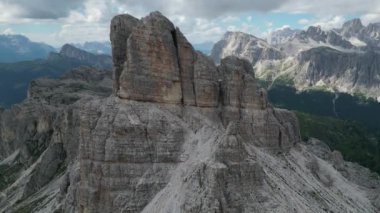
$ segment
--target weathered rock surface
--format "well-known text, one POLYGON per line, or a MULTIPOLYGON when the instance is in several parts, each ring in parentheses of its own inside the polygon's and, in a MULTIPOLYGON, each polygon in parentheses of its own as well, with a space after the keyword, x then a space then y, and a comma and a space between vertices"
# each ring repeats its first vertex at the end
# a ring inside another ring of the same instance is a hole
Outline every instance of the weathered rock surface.
POLYGON ((339 34, 334 31, 328 31, 327 33, 327 37, 326 39, 327 43, 332 44, 330 45, 341 47, 347 49, 353 49, 356 47, 347 40, 343 38, 339 34))
POLYGON ((225 58, 227 56, 233 55, 242 58, 246 59, 253 64, 260 60, 275 60, 283 58, 284 54, 278 49, 269 45, 267 42, 252 35, 240 32, 227 32, 220 41, 215 44, 212 50, 211 54, 211 58, 217 63, 219 63, 221 59, 225 58))
POLYGON ((294 114, 286 110, 276 109, 267 103, 265 91, 258 88, 250 62, 234 57, 226 57, 217 68, 209 58, 195 51, 182 34, 172 23, 157 11, 140 20, 125 15, 114 18, 111 24, 111 39, 115 58, 114 90, 111 96, 112 84, 109 74, 86 68, 75 70, 58 81, 43 79, 31 84, 27 101, 21 105, 0 113, 0 147, 1 155, 0 169, 22 167, 12 172, 14 180, 0 178, 1 184, 5 183, 0 195, 0 211, 5 212, 25 211, 30 212, 199 212, 347 212, 378 212, 379 180, 365 168, 344 162, 337 153, 315 143, 306 145, 301 143, 297 119, 294 114), (361 172, 366 176, 361 179, 357 172, 361 172))
POLYGON ((361 92, 369 96, 376 97, 380 96, 379 86, 380 88, 380 77, 379 73, 380 61, 379 53, 374 52, 356 53, 345 53, 324 47, 316 48, 306 51, 300 53, 298 57, 300 72, 294 79, 295 83, 301 87, 305 87, 315 85, 319 82, 323 82, 327 85, 336 85, 336 88, 341 91, 350 93, 361 92))
MULTIPOLYGON (((214 107, 218 106, 219 102, 220 94, 220 89, 221 91, 220 84, 221 76, 217 68, 211 59, 199 52, 196 52, 196 60, 194 66, 193 80, 196 106, 203 107, 214 107)), ((191 88, 188 88, 189 91, 191 88)))
MULTIPOLYGON (((150 101, 166 103, 181 103, 182 93, 180 81, 181 79, 177 54, 177 47, 175 41, 175 29, 173 24, 167 19, 161 15, 156 14, 152 14, 141 20, 142 24, 138 26, 131 32, 126 45, 126 53, 125 66, 120 75, 119 82, 118 97, 141 101, 150 101)), ((118 46, 118 43, 113 43, 113 46, 118 46)))
POLYGON ((288 27, 286 27, 275 31, 270 32, 267 38, 267 40, 268 44, 273 45, 277 45, 282 44, 288 42, 290 39, 294 38, 295 35, 301 31, 302 30, 292 29, 288 27))
POLYGON ((146 101, 177 104, 181 103, 192 106, 209 107, 214 107, 218 105, 219 92, 218 73, 216 67, 210 59, 195 50, 183 35, 167 18, 156 12, 139 21, 127 15, 114 18, 111 24, 111 40, 113 44, 113 50, 115 57, 115 75, 121 75, 115 81, 117 95, 122 98, 140 101, 146 101), (125 49, 125 54, 120 51, 125 49), (127 23, 122 26, 119 23, 127 23))
POLYGON ((93 68, 83 67, 66 74, 60 80, 42 79, 31 82, 28 94, 28 99, 23 103, 3 111, 0 116, 0 188, 1 192, 0 201, 0 212, 15 212, 19 211, 30 212, 52 212, 66 201, 66 192, 60 201, 58 200, 59 188, 62 178, 77 160, 79 144, 79 106, 93 98, 108 97, 112 92, 111 72, 98 71, 93 68))
POLYGON ((110 39, 112 43, 118 43, 112 50, 113 62, 114 68, 113 74, 114 84, 114 89, 116 93, 119 89, 119 80, 121 73, 123 69, 124 62, 126 61, 127 49, 127 40, 133 29, 139 24, 139 20, 129 15, 125 14, 126 15, 119 15, 114 17, 111 22, 111 27, 112 29, 110 33, 110 39))
POLYGON ((364 27, 360 19, 352 19, 352 20, 345 22, 342 27, 341 31, 342 35, 349 38, 350 37, 357 35, 364 27))
POLYGON ((341 29, 324 30, 319 26, 310 26, 307 30, 295 31, 288 29, 280 30, 271 34, 274 36, 267 39, 272 43, 269 44, 251 35, 238 32, 229 32, 218 42, 214 46, 211 56, 216 63, 219 63, 221 59, 227 56, 234 56, 249 60, 253 65, 257 78, 267 81, 275 81, 278 79, 285 79, 290 84, 300 90, 312 88, 322 88, 334 91, 352 94, 359 93, 364 94, 377 100, 380 96, 378 60, 380 42, 380 24, 376 23, 372 23, 367 26, 363 26, 359 18, 344 23, 341 29))
POLYGON ((264 94, 258 94, 257 87, 254 77, 254 72, 250 63, 247 61, 242 60, 236 57, 230 57, 223 58, 219 69, 223 76, 222 87, 223 101, 223 105, 225 106, 241 108, 260 108, 265 109, 267 105, 263 105, 259 102, 267 98, 265 97, 259 98, 264 94), (261 104, 262 106, 256 107, 261 104))
POLYGON ((179 32, 160 13, 152 13, 137 27, 133 30, 128 39, 127 57, 119 81, 120 87, 116 97, 92 101, 82 107, 81 122, 80 175, 79 204, 80 212, 268 212, 347 211, 354 210, 376 212, 374 205, 365 195, 365 190, 359 192, 355 186, 344 184, 345 178, 340 175, 331 164, 317 157, 300 144, 298 124, 294 115, 286 110, 273 109, 267 102, 265 92, 257 88, 252 68, 249 62, 235 57, 229 57, 221 61, 221 65, 217 68, 204 56, 194 52, 187 42, 177 38, 179 32), (148 95, 147 91, 154 92, 135 81, 143 75, 143 83, 154 86, 156 96, 148 95), (144 39, 135 35, 150 35, 155 34, 154 38, 144 39), (167 82, 163 85, 156 85, 157 79, 167 82), (130 83, 135 83, 133 87, 141 89, 130 90, 130 83), (156 49, 146 53, 148 46, 156 49), (161 55, 154 54, 157 50, 163 51, 161 55), (206 105, 207 97, 212 97, 206 105), (174 58, 161 61, 170 56, 174 58), (348 190, 347 196, 341 195, 348 190), (202 89, 204 85, 212 86, 202 89), (156 23, 153 28, 150 23, 156 23))

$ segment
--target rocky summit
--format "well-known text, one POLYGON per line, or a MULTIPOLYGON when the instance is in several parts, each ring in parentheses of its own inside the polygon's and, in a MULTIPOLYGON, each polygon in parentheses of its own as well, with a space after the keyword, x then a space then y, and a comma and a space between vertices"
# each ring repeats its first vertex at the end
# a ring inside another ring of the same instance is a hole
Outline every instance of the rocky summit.
MULTIPOLYGON (((64 44, 66 45, 63 45, 58 55, 69 58, 74 59, 86 64, 92 65, 92 66, 100 69, 102 68, 111 69, 112 67, 112 59, 110 56, 102 54, 95 54, 88 52, 85 51, 75 47, 74 46, 69 44, 64 44)), ((51 53, 50 56, 51 57, 55 55, 55 53, 51 53)))
POLYGON ((312 139, 305 143, 300 141, 298 122, 293 113, 286 110, 273 108, 267 101, 266 92, 258 87, 251 64, 247 61, 232 56, 222 59, 219 66, 215 65, 210 58, 195 50, 182 33, 165 17, 157 11, 140 20, 128 15, 119 15, 112 19, 110 36, 112 47, 114 67, 112 88, 108 74, 88 68, 73 71, 58 81, 44 79, 31 84, 28 100, 13 109, 0 111, 0 169, 7 172, 8 176, 0 175, 1 187, 0 212, 145 212, 149 213, 208 212, 374 212, 380 211, 380 178, 366 168, 344 161, 339 152, 329 150, 322 142, 312 139), (21 121, 9 123, 12 117, 21 121))

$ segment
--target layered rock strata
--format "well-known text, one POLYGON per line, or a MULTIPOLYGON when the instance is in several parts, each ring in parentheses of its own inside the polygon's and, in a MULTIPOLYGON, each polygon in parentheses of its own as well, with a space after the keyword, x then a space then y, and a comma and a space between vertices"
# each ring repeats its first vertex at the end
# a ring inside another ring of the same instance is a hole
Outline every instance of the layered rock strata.
POLYGON ((321 89, 336 92, 347 93, 353 95, 360 93, 367 97, 376 100, 380 100, 380 91, 379 87, 380 77, 379 69, 380 23, 372 23, 367 26, 363 26, 359 18, 344 23, 342 27, 338 29, 334 29, 325 31, 319 26, 311 26, 306 29, 301 31, 286 29, 279 30, 270 34, 268 43, 251 35, 240 32, 227 32, 214 46, 211 52, 211 56, 216 63, 220 62, 222 58, 232 55, 249 60, 254 68, 257 78, 266 81, 293 86, 298 90, 313 89, 321 89))
POLYGON ((312 140, 307 144, 299 143, 300 138, 297 120, 292 112, 271 107, 267 102, 265 91, 257 87, 252 68, 247 61, 232 57, 224 58, 218 68, 207 57, 195 51, 179 30, 157 11, 140 20, 127 15, 116 16, 111 23, 111 36, 114 58, 114 79, 112 83, 108 73, 86 68, 72 71, 59 80, 42 79, 31 83, 27 102, 8 110, 0 110, 0 212, 7 212, 163 212, 375 212, 380 208, 380 182, 375 174, 360 166, 344 162, 339 152, 332 152, 320 142, 312 140))
MULTIPOLYGON (((111 41, 115 52, 126 52, 123 57, 119 55, 123 65, 115 65, 115 71, 120 73, 120 77, 115 79, 115 97, 93 101, 83 107, 81 120, 79 212, 285 212, 303 212, 312 209, 320 213, 325 209, 339 211, 357 208, 349 205, 351 196, 343 197, 337 195, 345 188, 334 184, 334 180, 329 179, 325 165, 320 163, 299 144, 300 138, 297 120, 292 112, 273 108, 267 102, 265 91, 257 87, 252 68, 249 62, 235 57, 226 57, 217 68, 206 56, 195 51, 179 30, 167 19, 156 11, 131 26, 127 24, 118 28, 130 33, 126 37, 115 39, 112 35, 120 35, 114 27, 120 23, 131 23, 135 19, 129 16, 116 16, 111 23, 111 41), (313 197, 315 187, 327 194, 327 201, 321 201, 313 197), (317 181, 316 185, 310 186, 308 181, 317 181), (307 206, 310 201, 314 202, 313 207, 307 206), (295 200, 287 200, 290 195, 295 200), (300 179, 304 174, 307 180, 300 179)), ((358 209, 363 208, 373 212, 375 207, 367 200, 361 198, 357 201, 358 209)))
POLYGON ((80 134, 78 126, 80 122, 80 109, 82 105, 90 100, 109 96, 112 92, 111 72, 100 71, 89 67, 82 67, 65 74, 61 79, 39 79, 31 82, 28 92, 28 99, 21 104, 0 112, 0 212, 52 212, 63 209, 67 212, 76 212, 77 204, 75 185, 78 181, 79 171, 77 166, 80 134))

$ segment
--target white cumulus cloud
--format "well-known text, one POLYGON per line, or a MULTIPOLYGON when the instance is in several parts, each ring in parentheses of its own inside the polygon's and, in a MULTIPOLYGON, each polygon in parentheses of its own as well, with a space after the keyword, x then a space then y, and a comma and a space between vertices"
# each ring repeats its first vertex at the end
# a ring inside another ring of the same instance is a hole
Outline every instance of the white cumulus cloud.
MULTIPOLYGON (((46 36, 57 45, 67 42, 80 42, 84 40, 108 40, 109 23, 114 14, 127 13, 140 18, 155 10, 159 10, 176 24, 192 42, 197 43, 205 41, 214 41, 220 38, 227 28, 255 34, 259 36, 267 32, 260 32, 254 22, 252 17, 249 13, 253 11, 259 11, 263 13, 271 13, 276 12, 309 14, 313 18, 301 19, 297 22, 303 26, 319 25, 326 29, 338 27, 344 22, 346 16, 360 16, 365 24, 371 22, 380 21, 380 0, 374 0, 267 0, 263 1, 258 0, 157 0, 32 0, 0 0, 0 22, 10 26, 22 22, 33 24, 43 21, 55 22, 62 26, 58 32, 46 36)), ((265 26, 271 31, 274 26, 269 19, 265 26)), ((28 33, 36 37, 38 33, 28 33)))

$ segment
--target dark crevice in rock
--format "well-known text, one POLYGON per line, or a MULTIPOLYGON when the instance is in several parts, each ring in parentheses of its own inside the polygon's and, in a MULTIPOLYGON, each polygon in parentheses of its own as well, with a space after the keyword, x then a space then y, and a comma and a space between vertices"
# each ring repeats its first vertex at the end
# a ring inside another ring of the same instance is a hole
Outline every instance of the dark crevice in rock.
POLYGON ((180 61, 179 51, 178 47, 178 43, 176 30, 171 30, 171 34, 172 38, 176 51, 177 60, 179 72, 180 81, 181 85, 181 104, 184 105, 184 94, 183 90, 184 90, 183 86, 182 77, 182 69, 180 61))
POLYGON ((260 97, 260 101, 262 102, 261 107, 262 110, 264 110, 267 106, 265 99, 266 98, 263 91, 261 90, 259 94, 260 97))
POLYGON ((245 76, 246 75, 242 74, 242 79, 241 77, 242 83, 242 85, 240 89, 239 100, 238 99, 239 103, 238 102, 239 106, 238 104, 239 114, 239 120, 242 120, 242 116, 243 112, 242 114, 243 104, 242 104, 244 97, 244 92, 246 87, 245 82, 245 76))
POLYGON ((175 47, 177 52, 177 57, 178 55, 178 46, 177 35, 176 30, 172 30, 171 33, 174 44, 175 47))
POLYGON ((218 98, 218 107, 217 105, 218 111, 218 116, 221 121, 223 121, 223 109, 224 101, 223 103, 224 92, 222 84, 222 80, 219 79, 218 82, 219 93, 218 98))
MULTIPOLYGON (((197 103, 197 95, 195 85, 195 75, 194 77, 195 73, 194 74, 195 70, 195 67, 193 66, 193 68, 191 78, 192 89, 194 97, 195 106, 199 105, 197 103)), ((196 56, 193 52, 193 63, 194 65, 194 63, 197 59, 196 60, 196 56)))
POLYGON ((117 66, 115 66, 114 69, 115 70, 114 75, 114 90, 115 94, 118 94, 120 84, 119 83, 120 79, 119 81, 120 77, 122 68, 121 68, 117 66))
MULTIPOLYGON (((150 162, 154 163, 156 158, 155 154, 154 156, 155 150, 154 144, 150 141, 149 136, 148 130, 147 126, 150 124, 146 124, 148 125, 143 127, 144 137, 148 144, 149 144, 149 148, 150 152, 148 155, 150 159, 150 162)), ((149 120, 148 121, 149 123, 149 120)))

